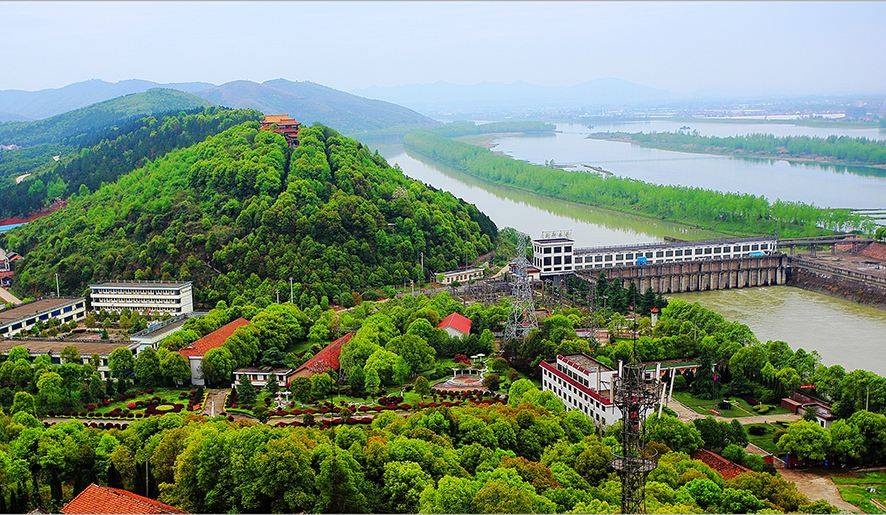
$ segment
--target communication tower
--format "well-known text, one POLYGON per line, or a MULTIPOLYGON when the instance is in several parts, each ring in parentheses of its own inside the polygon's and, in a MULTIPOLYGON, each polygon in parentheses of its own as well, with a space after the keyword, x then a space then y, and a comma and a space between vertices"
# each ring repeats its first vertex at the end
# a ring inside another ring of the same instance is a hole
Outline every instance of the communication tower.
POLYGON ((622 454, 611 463, 622 480, 621 512, 626 514, 643 513, 645 509, 645 485, 648 474, 656 467, 655 456, 647 454, 645 449, 646 439, 644 423, 647 414, 654 410, 656 404, 660 402, 661 386, 657 369, 654 377, 650 380, 644 380, 644 366, 636 361, 620 367, 619 374, 615 383, 615 401, 622 414, 622 454))
POLYGON ((521 338, 538 327, 538 321, 535 312, 531 278, 528 274, 529 262, 526 256, 527 244, 525 235, 520 234, 517 249, 517 255, 513 263, 513 270, 514 280, 512 286, 513 308, 504 335, 506 340, 511 340, 521 338))

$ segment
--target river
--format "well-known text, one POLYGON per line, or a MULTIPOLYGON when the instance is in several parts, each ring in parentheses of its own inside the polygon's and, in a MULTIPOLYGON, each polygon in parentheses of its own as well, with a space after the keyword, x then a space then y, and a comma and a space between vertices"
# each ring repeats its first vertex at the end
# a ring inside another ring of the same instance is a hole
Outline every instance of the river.
MULTIPOLYGON (((886 375, 886 312, 841 299, 791 287, 744 289, 679 295, 684 298, 700 302, 729 318, 748 324, 761 340, 782 339, 792 346, 818 351, 826 364, 840 364, 849 369, 862 368, 886 375)), ((452 169, 406 153, 401 145, 374 145, 389 162, 399 165, 407 175, 473 203, 500 227, 510 226, 537 237, 542 230, 571 230, 578 245, 587 246, 661 241, 666 236, 688 239, 700 239, 718 236, 714 233, 681 225, 562 201, 484 182, 452 169)), ((549 142, 556 141, 555 137, 542 138, 549 142)), ((715 124, 731 127, 735 124, 715 124)))
MULTIPOLYGON (((557 124, 558 132, 551 135, 522 135, 495 137, 491 142, 493 149, 516 158, 539 164, 552 160, 561 165, 576 166, 583 164, 601 167, 615 174, 658 184, 693 186, 722 191, 761 195, 773 200, 800 201, 824 207, 886 208, 886 170, 869 168, 789 162, 783 160, 753 159, 689 153, 647 148, 625 142, 589 139, 585 136, 592 132, 642 132, 675 130, 683 123, 663 122, 632 123, 595 126, 592 130, 580 124, 557 124)), ((702 123, 685 122, 703 134, 731 135, 752 133, 770 129, 786 132, 785 126, 776 124, 702 123)), ((878 131, 878 129, 826 129, 818 127, 786 126, 793 127, 792 132, 825 135, 829 132, 842 134, 851 131, 878 131)))
POLYGON ((886 376, 886 311, 822 294, 793 287, 780 286, 734 290, 725 290, 672 295, 688 301, 697 302, 721 314, 725 317, 748 325, 760 341, 775 340, 787 341, 794 348, 801 347, 809 351, 818 351, 824 364, 842 364, 847 370, 864 369, 886 376))

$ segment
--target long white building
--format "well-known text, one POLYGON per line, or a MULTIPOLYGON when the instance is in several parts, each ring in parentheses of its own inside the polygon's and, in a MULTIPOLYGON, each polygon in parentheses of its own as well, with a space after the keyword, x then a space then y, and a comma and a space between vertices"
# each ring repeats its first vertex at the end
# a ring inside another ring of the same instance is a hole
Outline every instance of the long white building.
POLYGON ((95 310, 118 311, 126 309, 144 314, 154 314, 167 313, 175 315, 191 313, 193 309, 192 282, 134 281, 112 281, 96 284, 90 286, 91 307, 95 310))
POLYGON ((72 321, 78 321, 85 318, 86 308, 85 298, 45 298, 0 311, 0 337, 8 338, 30 329, 40 322, 47 322, 52 319, 65 323, 72 321))
POLYGON ((676 262, 734 258, 744 256, 769 254, 777 251, 777 240, 772 237, 740 238, 687 242, 669 242, 588 248, 575 248, 573 239, 562 237, 533 239, 533 265, 541 270, 541 276, 549 276, 567 274, 581 270, 676 262))

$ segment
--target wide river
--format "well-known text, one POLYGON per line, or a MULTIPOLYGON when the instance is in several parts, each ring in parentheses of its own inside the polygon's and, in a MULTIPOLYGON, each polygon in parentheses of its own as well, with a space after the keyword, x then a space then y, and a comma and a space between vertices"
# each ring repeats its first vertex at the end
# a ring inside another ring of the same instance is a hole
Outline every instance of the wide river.
POLYGON ((722 136, 776 131, 783 136, 788 134, 826 136, 833 133, 844 135, 854 134, 869 137, 881 134, 877 128, 832 129, 775 124, 758 124, 652 121, 652 122, 599 125, 590 128, 577 124, 558 124, 558 133, 541 136, 509 136, 493 138, 493 149, 516 158, 539 164, 551 160, 560 165, 575 167, 583 165, 598 166, 615 174, 654 183, 701 187, 714 190, 762 195, 771 200, 777 199, 810 203, 823 207, 886 208, 886 170, 872 168, 837 166, 790 162, 782 160, 736 158, 729 156, 697 154, 647 148, 624 142, 588 139, 587 135, 593 132, 656 132, 673 131, 684 125, 704 135, 722 136))
MULTIPOLYGON (((731 319, 748 324, 760 340, 781 339, 796 347, 818 351, 826 364, 840 364, 849 369, 862 368, 886 375, 886 312, 840 299, 792 287, 744 289, 678 295, 699 302, 731 319)), ((510 226, 537 237, 543 230, 571 230, 578 245, 587 246, 661 241, 666 236, 688 239, 700 239, 718 236, 713 233, 677 224, 605 210, 558 200, 484 182, 423 158, 406 153, 401 145, 374 145, 390 163, 399 165, 407 175, 473 203, 500 227, 510 226)), ((551 137, 497 138, 497 142, 521 139, 541 151, 539 162, 552 158, 562 148, 554 143, 562 140, 563 133, 551 137), (539 146, 540 141, 548 141, 548 147, 539 146)), ((744 132, 741 124, 713 124, 714 129, 732 131, 724 134, 763 132, 771 127, 784 131, 786 127, 794 127, 799 131, 816 130, 820 128, 763 124, 748 124, 744 132)), ((707 166, 707 160, 688 161, 700 170, 707 166)), ((659 125, 650 130, 669 130, 659 125)), ((846 175, 839 172, 828 172, 839 177, 846 175)), ((513 142, 511 148, 524 148, 513 142)), ((643 129, 628 128, 622 130, 635 131, 643 129)), ((647 165, 655 166, 654 160, 647 165)))

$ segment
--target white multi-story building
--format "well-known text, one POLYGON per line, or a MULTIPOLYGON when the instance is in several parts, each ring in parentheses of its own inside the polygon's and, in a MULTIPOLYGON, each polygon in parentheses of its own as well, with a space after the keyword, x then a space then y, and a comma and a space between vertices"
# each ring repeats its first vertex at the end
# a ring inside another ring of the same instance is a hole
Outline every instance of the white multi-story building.
POLYGON ((533 240, 533 265, 541 271, 539 276, 567 274, 574 270, 573 265, 574 243, 573 239, 562 237, 555 237, 553 238, 544 238, 533 240))
POLYGON ((120 311, 126 309, 144 314, 170 313, 174 315, 192 313, 193 307, 192 282, 134 281, 111 281, 90 286, 91 307, 95 310, 120 311))
POLYGON ((566 356, 558 355, 555 363, 541 362, 543 390, 551 391, 565 403, 567 409, 578 409, 594 420, 595 425, 602 426, 613 424, 621 418, 621 413, 614 403, 614 383, 617 372, 584 354, 575 354, 566 356))
POLYGON ((435 274, 437 281, 442 284, 447 285, 455 283, 464 283, 483 278, 484 274, 484 269, 475 267, 474 268, 470 268, 441 272, 435 274))
POLYGON ((86 303, 84 297, 74 298, 54 297, 56 298, 45 298, 0 311, 0 337, 7 338, 28 330, 39 322, 47 322, 52 319, 57 320, 62 323, 85 319, 86 303))
POLYGON ((541 270, 541 276, 561 275, 581 270, 676 262, 734 258, 745 256, 760 256, 772 253, 777 251, 777 239, 770 237, 757 237, 688 242, 670 242, 589 248, 575 248, 573 240, 566 238, 544 238, 533 240, 533 264, 541 270))
MULTIPOLYGON (((566 408, 580 410, 595 421, 596 426, 607 426, 621 419, 622 413, 614 404, 614 387, 623 366, 620 361, 618 371, 614 370, 585 354, 558 355, 554 364, 543 361, 539 365, 542 370, 542 389, 551 391, 565 404, 566 408)), ((692 361, 676 360, 644 363, 643 379, 647 381, 657 377, 662 381, 661 401, 664 405, 672 394, 676 375, 697 371, 700 365, 692 361)), ((649 416, 653 412, 647 412, 644 416, 649 416)))

